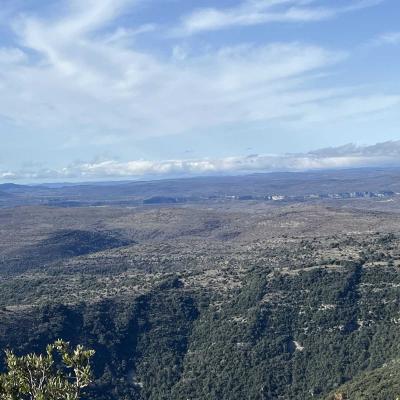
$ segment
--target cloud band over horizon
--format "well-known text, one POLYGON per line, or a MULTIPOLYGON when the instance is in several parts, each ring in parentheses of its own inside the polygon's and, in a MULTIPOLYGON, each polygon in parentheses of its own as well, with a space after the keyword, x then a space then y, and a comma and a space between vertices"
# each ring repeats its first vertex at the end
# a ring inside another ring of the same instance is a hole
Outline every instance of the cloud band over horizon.
POLYGON ((391 167, 400 166, 400 140, 381 143, 370 146, 358 146, 353 144, 316 150, 305 153, 276 155, 262 155, 254 154, 250 155, 208 159, 209 158, 197 159, 167 160, 162 161, 136 160, 123 162, 112 160, 72 164, 60 169, 43 168, 33 169, 26 168, 18 171, 0 171, 0 180, 9 181, 44 182, 62 180, 80 181, 120 179, 145 179, 160 178, 183 177, 225 174, 233 175, 260 172, 295 172, 326 169, 337 169, 363 167, 391 167))

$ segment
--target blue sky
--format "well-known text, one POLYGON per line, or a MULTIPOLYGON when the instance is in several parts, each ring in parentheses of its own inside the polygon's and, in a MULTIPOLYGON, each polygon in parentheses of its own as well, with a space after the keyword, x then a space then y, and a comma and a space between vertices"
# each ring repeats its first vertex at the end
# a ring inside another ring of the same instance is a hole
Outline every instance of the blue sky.
POLYGON ((266 170, 366 165, 372 149, 380 149, 370 164, 393 163, 400 153, 386 157, 382 150, 400 147, 400 56, 400 3, 395 0, 147 0, 2 0, 0 14, 0 180, 77 180, 240 172, 266 170), (350 142, 357 146, 339 147, 341 155, 329 160, 312 150, 341 146, 350 142), (377 143, 394 141, 391 146, 372 146, 377 143), (295 163, 289 154, 297 153, 295 163))

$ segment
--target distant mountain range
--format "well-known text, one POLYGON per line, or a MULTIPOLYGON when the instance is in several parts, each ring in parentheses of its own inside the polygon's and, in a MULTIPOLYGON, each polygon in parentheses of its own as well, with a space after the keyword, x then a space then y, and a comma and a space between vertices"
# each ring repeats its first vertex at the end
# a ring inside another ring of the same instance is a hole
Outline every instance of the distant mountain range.
POLYGON ((189 203, 213 200, 218 201, 262 199, 268 200, 275 199, 284 199, 301 200, 338 195, 356 193, 400 193, 400 169, 393 168, 387 169, 366 168, 360 169, 304 172, 298 173, 289 172, 281 173, 257 174, 234 176, 221 176, 140 181, 68 183, 60 183, 33 185, 19 185, 12 183, 1 184, 0 189, 2 193, 0 206, 26 205, 33 204, 69 206, 90 205, 130 205, 162 203, 189 203))

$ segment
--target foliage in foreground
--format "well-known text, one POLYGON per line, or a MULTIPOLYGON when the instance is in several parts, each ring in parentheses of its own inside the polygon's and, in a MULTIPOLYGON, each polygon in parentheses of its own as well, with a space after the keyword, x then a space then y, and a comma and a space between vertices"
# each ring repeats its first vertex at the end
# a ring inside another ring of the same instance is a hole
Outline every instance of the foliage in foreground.
POLYGON ((354 400, 377 399, 385 399, 400 400, 399 392, 400 394, 400 360, 394 360, 394 361, 387 363, 381 367, 373 370, 364 372, 360 374, 350 381, 341 386, 323 400, 354 400))
POLYGON ((17 356, 11 351, 6 351, 6 362, 8 371, 0 376, 0 400, 76 400, 80 398, 82 390, 91 383, 92 377, 90 362, 91 357, 94 355, 94 351, 86 349, 79 344, 75 349, 71 349, 69 343, 62 340, 58 340, 47 346, 45 354, 36 355, 34 352, 24 356, 17 356))

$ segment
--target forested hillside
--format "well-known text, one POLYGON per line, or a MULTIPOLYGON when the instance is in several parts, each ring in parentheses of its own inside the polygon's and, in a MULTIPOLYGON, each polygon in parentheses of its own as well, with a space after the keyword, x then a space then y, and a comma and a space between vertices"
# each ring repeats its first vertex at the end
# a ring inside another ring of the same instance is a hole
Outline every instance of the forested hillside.
MULTIPOLYGON (((50 304, 12 312, 5 307, 1 313, 2 323, 0 328, 1 348, 12 347, 21 352, 42 350, 46 344, 60 337, 75 343, 82 343, 96 350, 94 369, 97 380, 91 394, 92 398, 105 399, 129 398, 144 399, 274 399, 278 398, 299 399, 322 397, 355 377, 354 387, 366 387, 358 382, 366 377, 370 379, 387 370, 386 364, 400 358, 399 302, 400 294, 400 272, 397 266, 383 265, 369 265, 367 260, 320 266, 311 266, 293 270, 275 271, 267 265, 250 268, 243 278, 243 286, 228 293, 214 293, 208 289, 196 290, 186 287, 179 275, 169 277, 145 294, 72 305, 50 304)), ((390 384, 399 370, 394 362, 380 396, 358 398, 394 398, 398 385, 390 384)), ((348 383, 342 390, 357 393, 348 383)))
POLYGON ((229 203, 191 207, 85 208, 28 207, 1 210, 0 343, 0 349, 12 348, 18 354, 43 351, 46 345, 59 338, 94 349, 93 366, 95 380, 88 392, 88 399, 180 400, 305 399, 395 399, 399 395, 400 369, 400 214, 396 212, 397 197, 390 202, 373 199, 340 201, 335 200, 273 205, 250 201, 245 206, 229 203))

